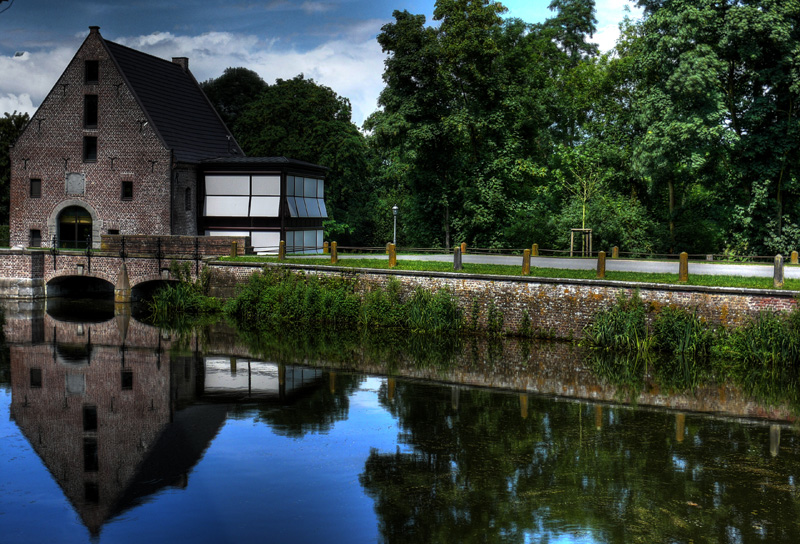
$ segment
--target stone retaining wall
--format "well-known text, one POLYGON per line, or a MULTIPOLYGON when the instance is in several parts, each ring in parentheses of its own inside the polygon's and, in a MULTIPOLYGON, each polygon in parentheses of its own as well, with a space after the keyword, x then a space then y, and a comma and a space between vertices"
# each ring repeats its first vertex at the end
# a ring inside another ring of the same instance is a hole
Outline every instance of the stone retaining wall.
MULTIPOLYGON (((357 277, 359 290, 368 291, 376 286, 384 286, 393 278, 400 282, 405 292, 411 292, 418 286, 429 290, 446 289, 456 296, 466 317, 471 317, 473 305, 477 303, 480 327, 487 327, 487 318, 492 307, 502 315, 505 331, 518 331, 526 310, 535 334, 565 339, 580 337, 596 312, 611 306, 619 296, 630 297, 637 289, 641 299, 655 311, 668 306, 682 307, 694 311, 712 325, 736 325, 761 311, 788 311, 796 306, 800 292, 780 290, 765 290, 634 283, 599 280, 574 280, 447 273, 363 269, 301 265, 275 265, 309 274, 357 277)), ((225 298, 234 296, 237 286, 246 282, 249 276, 264 265, 245 263, 211 262, 213 294, 225 298)))

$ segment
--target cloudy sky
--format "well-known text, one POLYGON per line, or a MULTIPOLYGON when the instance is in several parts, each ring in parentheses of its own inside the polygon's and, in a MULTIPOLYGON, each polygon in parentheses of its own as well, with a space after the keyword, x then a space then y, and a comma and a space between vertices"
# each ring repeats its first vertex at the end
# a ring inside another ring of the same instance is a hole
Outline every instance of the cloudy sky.
MULTIPOLYGON (((425 14, 430 22, 435 0, 232 0, 228 2, 212 2, 197 0, 131 0, 124 2, 105 0, 1 0, 0 5, 0 113, 18 111, 32 114, 52 87, 86 36, 90 25, 99 25, 104 38, 165 58, 185 56, 190 58, 190 68, 199 81, 219 76, 228 66, 242 66, 254 70, 270 84, 277 78, 287 79, 302 73, 352 101, 354 122, 359 125, 376 107, 377 96, 382 88, 383 55, 375 39, 382 25, 392 21, 392 11, 399 10, 425 14)), ((594 40, 604 51, 613 46, 626 7, 630 7, 633 18, 639 15, 629 0, 596 0, 598 27, 594 40)), ((503 4, 510 9, 506 16, 539 23, 554 14, 546 8, 551 0, 504 0, 503 4)))

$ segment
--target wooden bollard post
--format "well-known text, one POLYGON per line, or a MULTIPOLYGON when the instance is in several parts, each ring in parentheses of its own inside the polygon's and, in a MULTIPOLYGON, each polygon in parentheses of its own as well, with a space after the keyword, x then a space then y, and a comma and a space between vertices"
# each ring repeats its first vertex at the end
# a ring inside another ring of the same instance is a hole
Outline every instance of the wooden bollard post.
POLYGON ((688 252, 681 252, 679 258, 679 282, 688 282, 688 252))
POLYGON ((396 267, 397 263, 396 247, 395 244, 389 244, 389 267, 392 268, 396 267))
POLYGON ((462 255, 460 246, 454 249, 454 253, 453 270, 462 270, 462 255))
POLYGON ((535 243, 532 245, 531 252, 531 256, 536 257, 540 256, 539 255, 539 247, 537 243, 535 243))
POLYGON ((230 257, 234 258, 237 257, 238 253, 238 242, 235 240, 231 242, 231 248, 230 257))
POLYGON ((798 251, 794 250, 796 251, 792 251, 790 259, 791 259, 790 262, 792 264, 798 264, 798 251))
POLYGON ((327 241, 323 243, 323 254, 329 254, 330 251, 329 246, 329 241, 328 243, 327 241))
POLYGON ((604 279, 606 271, 606 254, 603 250, 598 253, 597 264, 597 279, 604 279))
POLYGON ((618 259, 619 257, 619 250, 618 246, 614 246, 612 249, 612 259, 618 259))
POLYGON ((525 249, 523 253, 522 274, 525 275, 530 275, 530 261, 531 253, 529 249, 525 249))
POLYGON ((336 264, 338 263, 338 259, 337 242, 333 241, 331 245, 331 264, 336 264))
POLYGON ((281 240, 279 244, 279 252, 278 256, 279 260, 285 260, 286 256, 286 244, 285 240, 281 240))
POLYGON ((781 254, 775 255, 774 264, 773 283, 775 288, 782 288, 784 284, 784 260, 781 254))
POLYGON ((385 254, 390 255, 390 248, 392 244, 391 242, 387 242, 385 249, 385 254))
POLYGON ((467 246, 466 242, 462 242, 461 245, 461 251, 462 255, 466 254, 467 250, 467 246))

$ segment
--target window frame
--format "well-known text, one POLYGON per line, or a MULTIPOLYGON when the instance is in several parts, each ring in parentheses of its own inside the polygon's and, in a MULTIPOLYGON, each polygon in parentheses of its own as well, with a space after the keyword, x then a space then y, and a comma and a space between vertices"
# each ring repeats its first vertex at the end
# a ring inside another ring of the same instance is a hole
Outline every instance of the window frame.
POLYGON ((97 129, 98 125, 99 111, 99 99, 97 94, 84 94, 84 129, 97 129))
POLYGON ((84 84, 99 84, 99 60, 91 59, 84 61, 84 84))
POLYGON ((95 136, 83 136, 83 163, 93 163, 97 162, 98 152, 98 138, 95 136))
POLYGON ((29 198, 41 198, 42 192, 42 182, 41 178, 29 178, 29 198))
POLYGON ((133 200, 133 180, 121 180, 121 200, 125 201, 129 201, 133 200))

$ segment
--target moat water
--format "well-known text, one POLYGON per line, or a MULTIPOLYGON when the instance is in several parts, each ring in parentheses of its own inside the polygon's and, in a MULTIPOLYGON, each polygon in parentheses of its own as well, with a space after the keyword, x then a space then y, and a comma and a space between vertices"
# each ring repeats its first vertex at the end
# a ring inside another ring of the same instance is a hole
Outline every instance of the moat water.
POLYGON ((762 404, 732 386, 695 383, 690 391, 668 390, 648 381, 633 393, 594 374, 578 349, 558 344, 448 339, 285 330, 269 335, 245 335, 225 326, 212 326, 190 333, 161 330, 109 309, 97 311, 74 301, 65 308, 7 313, 0 377, 0 542, 194 542, 198 543, 285 542, 366 542, 732 543, 800 541, 800 438, 790 410, 762 404))

